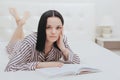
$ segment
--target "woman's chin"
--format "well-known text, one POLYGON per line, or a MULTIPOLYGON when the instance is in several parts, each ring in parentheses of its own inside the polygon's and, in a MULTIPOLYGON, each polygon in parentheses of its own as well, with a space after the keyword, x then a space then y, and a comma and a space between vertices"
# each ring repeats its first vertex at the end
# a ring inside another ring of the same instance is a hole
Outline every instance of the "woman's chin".
POLYGON ((58 40, 56 39, 52 39, 48 41, 55 43, 54 42, 58 40))
POLYGON ((47 38, 48 42, 49 42, 53 43, 59 39, 57 37, 53 37, 48 39, 47 38))

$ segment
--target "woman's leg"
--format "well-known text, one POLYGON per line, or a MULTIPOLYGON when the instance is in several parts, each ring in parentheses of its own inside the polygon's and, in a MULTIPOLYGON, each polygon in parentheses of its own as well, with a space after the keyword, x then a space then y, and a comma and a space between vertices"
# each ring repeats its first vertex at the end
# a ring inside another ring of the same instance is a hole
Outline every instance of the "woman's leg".
POLYGON ((24 14, 23 18, 21 20, 15 8, 10 8, 9 10, 10 14, 14 17, 16 21, 17 27, 15 30, 9 43, 14 43, 19 40, 22 40, 24 37, 23 26, 28 18, 29 16, 29 12, 26 11, 24 14))

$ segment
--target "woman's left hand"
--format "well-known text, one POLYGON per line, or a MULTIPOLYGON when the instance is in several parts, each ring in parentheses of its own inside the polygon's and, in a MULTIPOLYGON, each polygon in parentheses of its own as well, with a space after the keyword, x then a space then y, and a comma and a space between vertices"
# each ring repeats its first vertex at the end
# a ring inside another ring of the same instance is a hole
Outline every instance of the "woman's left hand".
POLYGON ((62 30, 58 40, 57 39, 57 44, 60 49, 63 53, 64 57, 64 60, 68 60, 69 51, 65 46, 64 42, 63 41, 63 30, 62 30))
POLYGON ((57 41, 57 44, 61 51, 64 51, 65 50, 65 46, 63 40, 63 29, 62 29, 61 33, 57 41))

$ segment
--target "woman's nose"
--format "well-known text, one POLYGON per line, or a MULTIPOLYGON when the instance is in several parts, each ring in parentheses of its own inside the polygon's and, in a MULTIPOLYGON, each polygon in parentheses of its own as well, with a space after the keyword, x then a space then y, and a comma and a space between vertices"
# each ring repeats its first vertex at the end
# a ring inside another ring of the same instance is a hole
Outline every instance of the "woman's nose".
POLYGON ((56 29, 52 29, 52 33, 56 33, 56 29))

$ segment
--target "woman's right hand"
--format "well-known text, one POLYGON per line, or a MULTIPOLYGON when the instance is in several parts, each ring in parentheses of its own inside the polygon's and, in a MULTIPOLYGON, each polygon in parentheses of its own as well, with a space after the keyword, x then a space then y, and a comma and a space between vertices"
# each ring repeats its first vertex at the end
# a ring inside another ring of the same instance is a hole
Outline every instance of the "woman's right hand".
POLYGON ((41 68, 54 67, 61 67, 65 64, 61 62, 39 62, 36 66, 37 69, 41 68))

